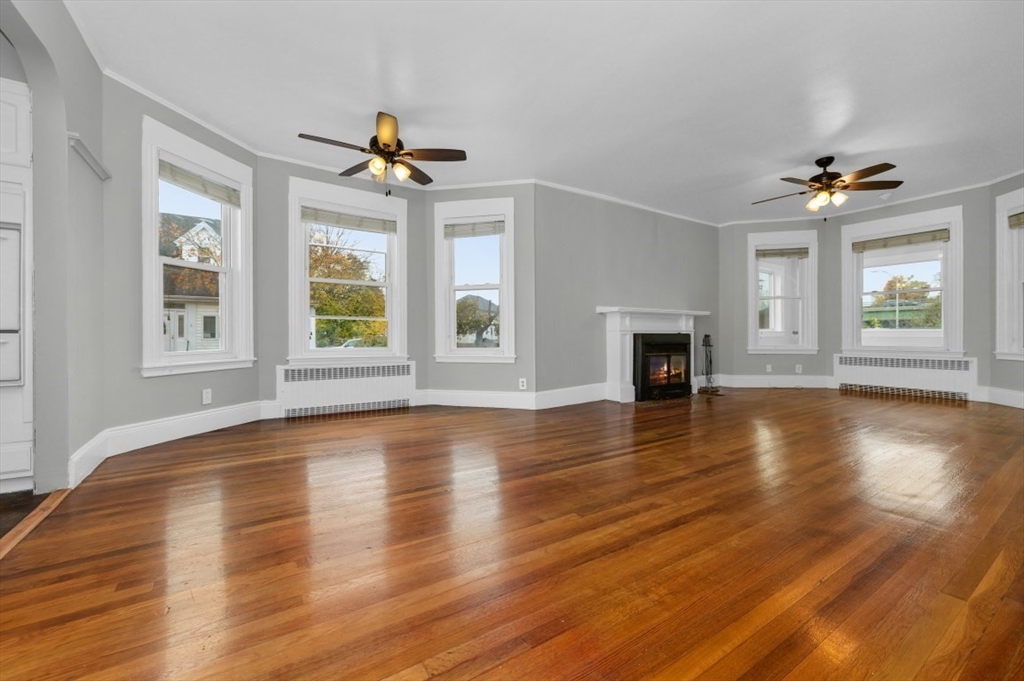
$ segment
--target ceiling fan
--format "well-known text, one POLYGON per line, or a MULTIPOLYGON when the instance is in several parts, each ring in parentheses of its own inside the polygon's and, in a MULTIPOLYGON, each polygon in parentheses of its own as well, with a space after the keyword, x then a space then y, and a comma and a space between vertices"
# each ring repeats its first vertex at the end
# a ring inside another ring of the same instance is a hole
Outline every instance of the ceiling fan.
POLYGON ((340 176, 352 176, 369 169, 374 180, 380 182, 385 182, 388 166, 400 182, 410 179, 421 185, 428 185, 434 180, 408 161, 464 161, 467 157, 465 151, 453 149, 406 149, 398 134, 399 127, 397 119, 392 115, 378 111, 376 121, 376 134, 371 138, 367 147, 360 146, 327 138, 303 133, 297 135, 301 138, 350 149, 373 155, 373 158, 355 165, 339 173, 340 176))
POLYGON ((890 163, 883 163, 872 166, 844 175, 834 171, 830 172, 827 168, 834 162, 834 157, 826 156, 816 160, 815 165, 822 169, 820 173, 806 180, 788 177, 780 180, 805 186, 807 190, 754 202, 753 205, 791 196, 813 193, 812 197, 805 206, 808 211, 816 212, 830 202, 837 207, 843 204, 848 198, 844 191, 858 191, 896 189, 903 181, 878 181, 862 182, 861 180, 893 169, 897 166, 890 163))

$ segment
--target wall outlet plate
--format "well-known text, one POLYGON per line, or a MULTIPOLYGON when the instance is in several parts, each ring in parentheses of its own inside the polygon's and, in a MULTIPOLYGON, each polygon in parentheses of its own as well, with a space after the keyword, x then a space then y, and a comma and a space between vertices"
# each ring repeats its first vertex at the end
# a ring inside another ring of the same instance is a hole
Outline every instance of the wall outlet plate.
POLYGON ((207 388, 202 390, 202 404, 207 405, 212 403, 212 389, 207 388))
POLYGON ((771 364, 767 364, 766 367, 766 373, 772 373, 772 366, 771 364))
POLYGON ((520 378, 518 384, 519 389, 522 390, 526 390, 527 388, 527 379, 525 378, 520 378))
POLYGON ((796 374, 802 374, 802 364, 796 364, 795 369, 796 374))

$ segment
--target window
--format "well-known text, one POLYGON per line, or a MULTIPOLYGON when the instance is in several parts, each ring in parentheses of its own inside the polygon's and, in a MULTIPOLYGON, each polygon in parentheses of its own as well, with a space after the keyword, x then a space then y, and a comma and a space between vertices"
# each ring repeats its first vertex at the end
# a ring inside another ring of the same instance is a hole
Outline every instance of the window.
POLYGON ((292 177, 290 192, 291 226, 291 322, 289 363, 357 362, 368 357, 406 359, 404 288, 404 238, 406 227, 406 200, 292 177))
POLYGON ((957 207, 844 226, 842 232, 843 266, 843 305, 844 351, 920 351, 962 354, 961 289, 961 258, 962 210, 957 207))
POLYGON ((143 376, 152 376, 247 367, 253 364, 251 273, 251 225, 252 169, 145 116, 143 122, 143 337, 143 376), (227 327, 220 330, 218 319, 226 320, 227 327))
POLYGON ((1024 188, 999 196, 996 200, 996 294, 997 316, 996 355, 998 359, 1024 360, 1024 188))
POLYGON ((752 354, 813 354, 817 352, 817 232, 812 230, 786 232, 754 233, 748 234, 748 311, 749 321, 748 352, 752 354))
POLYGON ((441 362, 514 362, 514 303, 513 268, 514 200, 510 198, 444 202, 435 204, 436 300, 436 336, 435 359, 441 362))

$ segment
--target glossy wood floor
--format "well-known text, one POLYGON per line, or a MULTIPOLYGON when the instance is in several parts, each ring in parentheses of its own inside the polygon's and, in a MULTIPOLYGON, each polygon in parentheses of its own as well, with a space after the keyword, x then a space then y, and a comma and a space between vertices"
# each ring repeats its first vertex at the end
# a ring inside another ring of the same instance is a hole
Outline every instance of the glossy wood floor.
POLYGON ((716 398, 638 406, 603 402, 538 412, 432 407, 386 416, 250 424, 109 459, 0 563, 0 678, 7 679, 433 679, 1020 679, 1024 674, 1024 417, 1020 410, 984 404, 957 406, 811 390, 744 390, 716 398))

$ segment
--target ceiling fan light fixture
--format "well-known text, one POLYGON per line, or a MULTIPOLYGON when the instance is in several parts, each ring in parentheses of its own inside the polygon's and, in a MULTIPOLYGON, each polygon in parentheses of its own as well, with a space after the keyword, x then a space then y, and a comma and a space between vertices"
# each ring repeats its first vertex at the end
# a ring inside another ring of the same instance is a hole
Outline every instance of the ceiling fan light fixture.
POLYGON ((830 193, 826 190, 819 190, 815 195, 813 200, 819 208, 828 205, 830 198, 830 193))
POLYGON ((838 191, 835 191, 831 197, 831 201, 834 205, 838 207, 842 205, 848 199, 848 195, 838 191))
POLYGON ((817 201, 817 196, 814 196, 806 203, 805 208, 809 211, 813 212, 817 212, 822 207, 817 201))
POLYGON ((387 167, 387 163, 383 157, 379 156, 375 156, 369 163, 369 170, 374 175, 382 175, 386 173, 387 167))
POLYGON ((392 168, 395 175, 399 182, 403 182, 410 177, 411 173, 409 167, 400 161, 393 162, 392 168))

